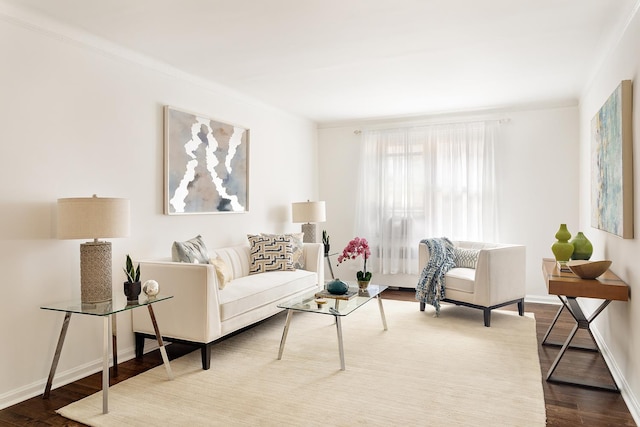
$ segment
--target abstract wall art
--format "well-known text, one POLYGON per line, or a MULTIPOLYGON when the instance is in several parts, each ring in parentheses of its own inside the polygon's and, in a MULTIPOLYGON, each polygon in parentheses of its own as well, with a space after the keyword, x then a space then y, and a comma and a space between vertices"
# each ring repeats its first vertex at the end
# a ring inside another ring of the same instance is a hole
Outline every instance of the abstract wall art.
POLYGON ((633 151, 632 136, 632 81, 624 80, 611 95, 591 121, 591 226, 623 238, 634 238, 633 212, 633 169, 632 155, 633 151))
POLYGON ((204 214, 248 211, 249 191, 249 129, 173 108, 165 105, 164 112, 165 127, 164 140, 165 176, 164 195, 165 214, 204 214))

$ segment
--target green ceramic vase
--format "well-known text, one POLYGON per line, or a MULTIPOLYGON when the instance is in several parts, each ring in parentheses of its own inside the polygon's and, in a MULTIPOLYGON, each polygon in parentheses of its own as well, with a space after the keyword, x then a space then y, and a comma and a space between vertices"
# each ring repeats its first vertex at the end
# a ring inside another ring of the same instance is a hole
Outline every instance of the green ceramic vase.
POLYGON ((567 228, 566 224, 561 224, 559 229, 556 233, 555 236, 557 240, 552 246, 551 248, 557 262, 558 261, 569 261, 574 251, 574 247, 572 243, 569 242, 571 235, 567 228))
POLYGON ((589 260, 593 252, 593 247, 591 243, 583 233, 584 232, 578 232, 576 236, 570 242, 574 248, 573 254, 571 256, 571 260, 589 260))

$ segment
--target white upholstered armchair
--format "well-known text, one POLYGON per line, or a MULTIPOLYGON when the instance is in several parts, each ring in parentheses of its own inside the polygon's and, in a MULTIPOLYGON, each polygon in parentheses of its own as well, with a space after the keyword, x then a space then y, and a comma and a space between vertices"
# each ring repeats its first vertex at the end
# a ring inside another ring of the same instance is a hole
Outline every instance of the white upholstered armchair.
MULTIPOLYGON (((490 327, 491 309, 517 303, 520 316, 524 315, 525 279, 525 246, 519 245, 457 241, 452 241, 455 248, 464 249, 471 249, 470 253, 477 258, 466 262, 467 267, 454 267, 444 275, 445 297, 442 301, 484 310, 484 325, 490 327)), ((421 273, 431 257, 426 244, 419 243, 419 270, 421 273)), ((425 311, 425 302, 420 302, 420 310, 425 311)))

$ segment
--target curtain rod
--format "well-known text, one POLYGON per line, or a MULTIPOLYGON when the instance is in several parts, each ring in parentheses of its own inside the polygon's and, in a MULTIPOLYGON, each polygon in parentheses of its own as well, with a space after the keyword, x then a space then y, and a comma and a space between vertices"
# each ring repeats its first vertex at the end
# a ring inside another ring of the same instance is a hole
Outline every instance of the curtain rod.
POLYGON ((354 134, 359 135, 364 131, 371 130, 384 130, 397 129, 421 127, 432 126, 455 124, 467 123, 490 122, 496 122, 500 124, 505 124, 510 122, 511 118, 498 118, 496 119, 491 119, 455 120, 439 122, 437 121, 423 122, 419 122, 394 125, 395 124, 390 124, 375 126, 364 127, 363 129, 358 129, 354 130, 354 134))

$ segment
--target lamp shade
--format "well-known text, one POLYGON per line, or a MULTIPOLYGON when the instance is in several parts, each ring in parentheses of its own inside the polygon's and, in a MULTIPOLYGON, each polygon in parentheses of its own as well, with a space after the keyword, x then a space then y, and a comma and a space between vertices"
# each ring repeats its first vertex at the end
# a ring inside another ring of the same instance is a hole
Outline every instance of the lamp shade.
POLYGON ((312 202, 308 201, 306 202, 302 202, 292 203, 292 222, 297 223, 313 223, 326 222, 325 201, 312 202))
POLYGON ((95 196, 88 198, 62 198, 57 201, 58 212, 57 217, 57 235, 59 239, 93 239, 104 238, 127 237, 130 232, 129 216, 130 204, 128 199, 116 198, 102 198, 95 196))

